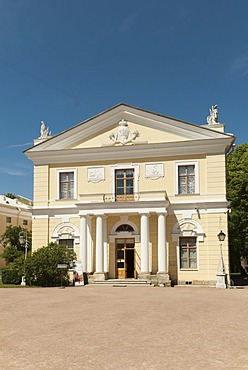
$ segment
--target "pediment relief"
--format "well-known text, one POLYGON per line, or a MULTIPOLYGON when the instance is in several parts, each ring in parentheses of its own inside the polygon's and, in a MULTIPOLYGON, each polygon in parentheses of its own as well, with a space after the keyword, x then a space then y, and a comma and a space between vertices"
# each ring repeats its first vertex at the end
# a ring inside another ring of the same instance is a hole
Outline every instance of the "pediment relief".
POLYGON ((136 124, 133 122, 122 120, 113 125, 115 126, 107 131, 86 141, 80 143, 74 147, 74 149, 85 148, 120 146, 125 146, 145 144, 159 143, 164 142, 169 142, 184 141, 185 137, 179 135, 164 131, 159 130, 156 128, 152 128, 136 124))
POLYGON ((220 133, 210 129, 168 117, 155 113, 147 111, 124 104, 120 104, 84 121, 67 130, 52 137, 44 141, 43 136, 48 133, 41 131, 42 141, 36 144, 38 144, 27 150, 26 153, 51 150, 78 149, 86 149, 102 147, 102 144, 113 146, 135 145, 147 142, 148 144, 159 143, 165 143, 185 141, 194 141, 208 139, 230 139, 230 135, 220 133))

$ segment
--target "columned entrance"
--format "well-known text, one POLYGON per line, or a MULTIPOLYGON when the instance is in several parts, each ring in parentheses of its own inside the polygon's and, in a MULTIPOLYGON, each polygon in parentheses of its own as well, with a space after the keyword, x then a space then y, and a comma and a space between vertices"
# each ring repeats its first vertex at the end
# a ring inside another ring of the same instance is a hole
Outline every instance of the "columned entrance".
POLYGON ((135 263, 135 242, 133 238, 123 239, 125 238, 121 239, 116 239, 116 278, 121 279, 131 278, 135 278, 136 276, 135 263))

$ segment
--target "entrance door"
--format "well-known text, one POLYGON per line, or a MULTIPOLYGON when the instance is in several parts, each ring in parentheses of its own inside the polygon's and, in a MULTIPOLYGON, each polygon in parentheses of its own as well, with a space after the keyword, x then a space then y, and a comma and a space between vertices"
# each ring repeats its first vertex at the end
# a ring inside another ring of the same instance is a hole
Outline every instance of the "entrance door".
POLYGON ((117 239, 116 242, 116 276, 118 279, 133 278, 135 277, 135 251, 134 247, 135 247, 134 239, 117 239))

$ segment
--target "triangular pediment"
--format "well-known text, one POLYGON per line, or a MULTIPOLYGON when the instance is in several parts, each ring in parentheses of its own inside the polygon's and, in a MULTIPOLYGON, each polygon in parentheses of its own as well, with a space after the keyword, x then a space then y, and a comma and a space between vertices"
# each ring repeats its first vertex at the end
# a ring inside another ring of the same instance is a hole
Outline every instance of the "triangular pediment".
POLYGON ((203 140, 229 138, 232 136, 214 130, 161 115, 124 104, 120 104, 87 120, 27 150, 27 154, 31 152, 54 151, 52 150, 87 149, 108 146, 126 146, 142 144, 145 145, 153 144, 184 142, 203 140))

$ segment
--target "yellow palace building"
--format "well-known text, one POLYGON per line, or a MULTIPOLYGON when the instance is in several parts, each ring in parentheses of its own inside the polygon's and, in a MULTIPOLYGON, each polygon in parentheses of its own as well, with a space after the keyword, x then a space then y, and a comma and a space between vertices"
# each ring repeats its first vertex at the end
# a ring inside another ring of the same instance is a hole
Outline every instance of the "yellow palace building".
POLYGON ((207 119, 207 124, 200 126, 121 103, 63 132, 52 137, 43 121, 41 125, 40 137, 35 140, 35 145, 24 152, 34 163, 33 249, 33 251, 53 241, 67 246, 75 251, 89 282, 110 279, 143 279, 163 285, 178 284, 215 285, 220 258, 223 263, 227 278, 229 273, 228 239, 224 240, 221 251, 217 236, 221 230, 227 235, 226 164, 226 154, 231 150, 235 139, 233 135, 224 132, 225 125, 218 122, 217 106, 213 106, 207 119))

